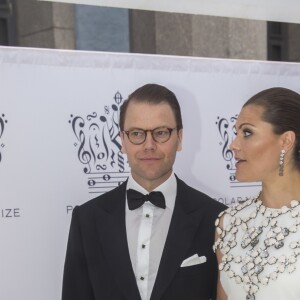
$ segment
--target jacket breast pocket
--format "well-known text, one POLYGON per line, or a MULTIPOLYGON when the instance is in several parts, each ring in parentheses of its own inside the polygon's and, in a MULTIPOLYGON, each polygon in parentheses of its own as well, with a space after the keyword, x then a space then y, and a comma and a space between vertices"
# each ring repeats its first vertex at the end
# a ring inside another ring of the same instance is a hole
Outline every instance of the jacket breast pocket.
POLYGON ((190 276, 200 274, 203 272, 206 272, 206 267, 207 262, 195 265, 183 267, 180 267, 179 274, 179 276, 190 276))

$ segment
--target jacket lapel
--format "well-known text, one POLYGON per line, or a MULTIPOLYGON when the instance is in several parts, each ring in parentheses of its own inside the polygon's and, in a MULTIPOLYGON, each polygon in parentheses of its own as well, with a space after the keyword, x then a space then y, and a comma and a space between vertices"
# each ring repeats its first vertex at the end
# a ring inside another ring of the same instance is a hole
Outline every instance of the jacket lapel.
POLYGON ((178 269, 185 257, 187 251, 190 246, 196 232, 201 221, 203 212, 199 207, 199 202, 197 201, 198 205, 196 205, 195 200, 189 197, 189 187, 181 180, 177 179, 177 195, 173 214, 166 242, 163 252, 157 276, 150 300, 159 300, 167 288, 174 277, 178 269))
POLYGON ((130 258, 127 240, 125 217, 125 208, 126 202, 125 195, 127 182, 125 182, 117 189, 111 192, 105 204, 97 211, 96 216, 97 228, 105 256, 119 286, 124 295, 124 298, 130 300, 141 300, 130 258))

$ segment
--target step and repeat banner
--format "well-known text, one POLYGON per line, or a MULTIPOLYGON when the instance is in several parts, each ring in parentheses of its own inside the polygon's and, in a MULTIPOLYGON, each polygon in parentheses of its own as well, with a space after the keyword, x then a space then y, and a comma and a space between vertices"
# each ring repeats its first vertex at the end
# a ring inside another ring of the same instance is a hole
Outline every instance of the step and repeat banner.
POLYGON ((60 300, 63 266, 72 208, 115 187, 126 179, 130 171, 126 157, 121 152, 118 120, 120 107, 129 94, 138 87, 147 83, 158 83, 166 86, 175 92, 182 107, 184 130, 183 150, 177 154, 175 173, 189 184, 225 204, 232 205, 249 196, 258 194, 260 183, 240 183, 236 181, 233 154, 228 147, 234 136, 234 124, 241 107, 248 98, 262 89, 278 86, 291 88, 299 92, 300 64, 161 56, 13 48, 2 47, 0 51, 0 286, 0 300, 60 300))

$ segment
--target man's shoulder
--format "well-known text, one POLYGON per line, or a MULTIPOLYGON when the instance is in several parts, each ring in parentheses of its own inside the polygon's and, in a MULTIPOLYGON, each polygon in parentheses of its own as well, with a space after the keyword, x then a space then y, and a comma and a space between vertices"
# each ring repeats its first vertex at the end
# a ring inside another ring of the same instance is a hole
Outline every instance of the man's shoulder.
POLYGON ((122 183, 122 184, 115 188, 96 197, 91 199, 84 203, 78 206, 77 209, 81 211, 86 211, 93 210, 97 207, 101 207, 105 208, 105 207, 114 205, 114 203, 120 201, 120 199, 121 201, 123 194, 125 198, 125 194, 127 181, 126 181, 122 183))
POLYGON ((190 186, 182 180, 177 177, 178 183, 178 187, 183 190, 182 191, 182 195, 183 193, 187 199, 188 197, 198 204, 210 210, 214 210, 220 212, 228 208, 226 206, 215 199, 214 199, 205 193, 195 188, 190 186))

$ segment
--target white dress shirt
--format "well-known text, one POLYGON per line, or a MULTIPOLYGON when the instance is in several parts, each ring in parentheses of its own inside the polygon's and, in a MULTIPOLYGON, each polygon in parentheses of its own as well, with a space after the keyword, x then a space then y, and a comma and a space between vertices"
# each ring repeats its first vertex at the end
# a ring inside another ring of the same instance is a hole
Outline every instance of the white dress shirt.
MULTIPOLYGON (((130 256, 137 283, 142 300, 149 300, 152 292, 157 273, 170 224, 175 204, 175 200, 177 192, 177 180, 173 172, 170 177, 153 191, 161 191, 165 197, 166 205, 165 209, 159 208, 155 206, 150 202, 146 202, 140 207, 134 210, 129 210, 128 205, 126 205, 126 230, 130 256)), ((149 192, 139 185, 130 174, 127 185, 127 189, 133 189, 147 195, 149 192)))

